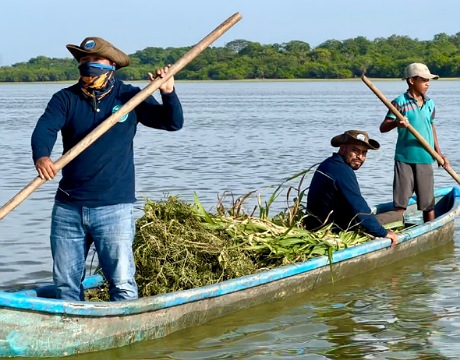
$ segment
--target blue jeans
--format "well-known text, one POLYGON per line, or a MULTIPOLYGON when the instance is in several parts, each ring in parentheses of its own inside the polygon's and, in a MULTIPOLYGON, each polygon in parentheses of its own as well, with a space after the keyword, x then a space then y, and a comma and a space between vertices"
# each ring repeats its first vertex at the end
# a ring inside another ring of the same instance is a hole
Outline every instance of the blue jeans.
POLYGON ((51 234, 50 238, 53 261, 53 280, 56 287, 56 298, 75 301, 84 300, 84 290, 82 286, 82 282, 85 276, 86 259, 91 244, 94 243, 98 256, 100 266, 109 285, 110 301, 137 299, 138 292, 135 280, 135 267, 132 246, 135 230, 135 225, 133 211, 133 204, 122 204, 92 208, 71 205, 55 202, 52 213, 51 234))

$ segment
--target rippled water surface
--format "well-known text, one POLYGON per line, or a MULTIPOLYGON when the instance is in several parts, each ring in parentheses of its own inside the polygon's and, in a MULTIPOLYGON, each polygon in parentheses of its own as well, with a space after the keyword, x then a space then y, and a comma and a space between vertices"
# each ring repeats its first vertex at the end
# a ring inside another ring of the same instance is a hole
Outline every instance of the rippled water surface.
MULTIPOLYGON (((273 188, 288 177, 322 160, 333 152, 329 139, 347 129, 363 129, 382 144, 381 150, 369 152, 367 162, 357 173, 361 188, 370 205, 391 200, 393 150, 396 133, 379 134, 378 127, 386 111, 385 106, 360 80, 317 82, 179 82, 176 87, 184 108, 186 123, 181 132, 169 133, 140 127, 135 142, 137 177, 137 212, 140 217, 145 198, 160 200, 170 193, 190 202, 195 191, 208 209, 216 205, 218 195, 228 190, 239 196, 254 190, 263 197, 271 195, 273 188)), ((355 278, 234 314, 193 329, 181 331, 166 338, 116 350, 78 357, 82 359, 411 359, 456 359, 460 350, 460 274, 458 269, 460 232, 458 224, 452 244, 355 278)), ((50 280, 51 259, 48 241, 50 212, 57 181, 44 184, 0 222, 0 289, 50 280)), ((0 202, 5 203, 36 177, 30 154, 30 136, 35 123, 52 94, 67 84, 0 84, 0 169, 0 202)), ((437 131, 442 150, 449 157, 454 171, 459 169, 457 121, 460 117, 460 81, 433 81, 429 93, 437 104, 437 131)), ((406 89, 402 81, 374 81, 375 85, 390 99, 406 89)), ((435 169, 436 187, 456 185, 455 181, 443 169, 435 169)), ((62 149, 59 140, 52 158, 58 158, 62 149)))

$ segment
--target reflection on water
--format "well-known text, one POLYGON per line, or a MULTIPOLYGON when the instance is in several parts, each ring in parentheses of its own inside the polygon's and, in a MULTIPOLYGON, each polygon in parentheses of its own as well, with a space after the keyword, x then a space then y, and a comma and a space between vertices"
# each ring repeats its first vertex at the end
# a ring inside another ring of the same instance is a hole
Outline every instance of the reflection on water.
POLYGON ((322 287, 306 293, 293 295, 285 299, 236 313, 189 330, 184 330, 164 338, 120 349, 84 356, 84 360, 109 359, 164 359, 187 360, 216 359, 377 359, 455 359, 458 351, 457 343, 458 331, 455 327, 458 322, 459 309, 457 289, 460 284, 456 259, 458 253, 453 242, 429 253, 370 272, 360 278, 348 279, 335 284, 322 287), (446 334, 446 323, 452 324, 446 334))
MULTIPOLYGON (((393 151, 396 133, 378 134, 378 127, 385 113, 385 106, 359 81, 331 82, 178 82, 177 90, 183 104, 186 120, 185 128, 175 133, 160 132, 140 127, 135 143, 137 182, 137 215, 141 215, 145 198, 161 199, 170 193, 190 202, 195 191, 207 208, 215 207, 218 196, 228 189, 238 196, 256 189, 264 197, 272 194, 274 187, 288 177, 322 160, 333 152, 329 139, 345 130, 357 128, 366 130, 381 143, 381 151, 369 151, 367 163, 356 173, 363 193, 371 205, 391 199, 393 151)), ((457 340, 460 334, 458 290, 460 278, 456 264, 458 260, 457 243, 374 272, 360 278, 352 279, 226 317, 191 330, 186 330, 166 338, 121 349, 80 357, 84 359, 269 359, 453 359, 459 351, 457 340)), ((0 288, 50 280, 51 259, 48 241, 50 212, 57 181, 45 184, 1 221, 0 288)), ((66 85, 60 84, 0 85, 0 144, 1 156, 0 198, 4 204, 35 177, 30 151, 30 135, 36 121, 53 92, 66 85)), ((454 169, 458 169, 456 121, 460 116, 457 81, 439 81, 432 84, 430 92, 438 107, 438 135, 443 152, 449 157, 454 169)), ((404 90, 404 83, 396 81, 373 82, 387 97, 392 98, 404 90)), ((453 179, 442 169, 435 169, 436 187, 455 185, 453 179)), ((53 157, 58 158, 62 148, 58 141, 53 157)), ((285 207, 281 199, 273 211, 285 207)))

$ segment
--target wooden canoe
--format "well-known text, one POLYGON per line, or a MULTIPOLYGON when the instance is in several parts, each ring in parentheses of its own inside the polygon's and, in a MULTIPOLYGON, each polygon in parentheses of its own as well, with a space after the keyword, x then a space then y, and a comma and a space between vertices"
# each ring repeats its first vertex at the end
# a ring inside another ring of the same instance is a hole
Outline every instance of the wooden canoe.
MULTIPOLYGON (((238 310, 245 309, 292 294, 310 290, 332 281, 331 270, 335 281, 363 273, 437 247, 453 240, 455 218, 460 210, 460 189, 455 187, 436 189, 436 220, 423 224, 413 197, 405 216, 405 222, 414 225, 403 230, 399 235, 399 244, 390 249, 390 239, 378 239, 333 253, 332 268, 327 257, 319 257, 303 262, 199 288, 121 302, 70 302, 48 298, 52 292, 52 284, 26 290, 0 292, 0 357, 60 357, 115 348, 145 340, 160 338, 179 330, 196 326, 238 310)), ((102 283, 101 276, 90 276, 84 282, 85 288, 94 288, 102 283)), ((374 207, 377 213, 391 210, 392 204, 386 203, 374 207)))

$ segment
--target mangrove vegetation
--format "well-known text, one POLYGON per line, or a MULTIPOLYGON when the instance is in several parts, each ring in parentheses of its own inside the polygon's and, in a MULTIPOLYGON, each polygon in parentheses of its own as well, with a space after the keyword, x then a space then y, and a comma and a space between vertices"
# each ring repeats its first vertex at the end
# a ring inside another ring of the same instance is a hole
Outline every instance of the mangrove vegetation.
MULTIPOLYGON (((264 44, 242 39, 233 40, 222 47, 209 47, 174 77, 179 80, 233 80, 256 79, 345 79, 359 77, 364 71, 368 77, 381 78, 400 78, 404 67, 411 62, 422 62, 428 65, 431 71, 443 77, 460 77, 460 32, 454 35, 442 33, 435 35, 432 40, 419 40, 407 36, 393 35, 387 38, 378 38, 370 40, 362 36, 344 40, 328 40, 313 48, 308 42, 295 40, 280 44, 264 44)), ((49 58, 45 56, 38 56, 26 62, 0 67, 0 82, 75 81, 79 76, 76 60, 69 58, 49 58)), ((145 80, 148 72, 157 67, 174 63, 193 47, 170 48, 148 47, 130 54, 131 65, 116 72, 119 78, 126 81, 145 80)))

